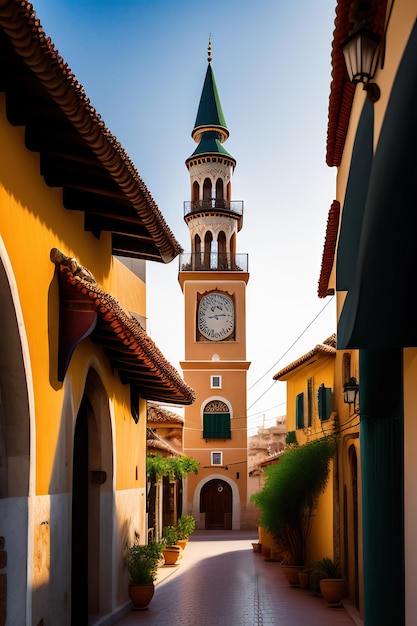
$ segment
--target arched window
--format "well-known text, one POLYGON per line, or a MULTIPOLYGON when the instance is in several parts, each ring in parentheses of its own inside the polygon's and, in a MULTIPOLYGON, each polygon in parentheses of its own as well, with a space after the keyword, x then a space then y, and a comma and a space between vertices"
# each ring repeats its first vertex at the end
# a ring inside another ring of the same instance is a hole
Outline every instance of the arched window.
POLYGON ((230 413, 227 405, 222 400, 212 400, 205 405, 203 412, 203 438, 208 439, 231 439, 230 413))
POLYGON ((194 255, 193 259, 194 263, 193 264, 196 269, 200 269, 202 264, 201 251, 201 240, 199 235, 196 235, 194 239, 194 251, 193 249, 194 255))
POLYGON ((204 244, 204 268, 208 270, 211 266, 211 257, 213 238, 211 231, 207 231, 205 235, 204 244))
POLYGON ((211 208, 212 190, 212 184, 210 179, 206 178, 204 181, 203 188, 203 208, 211 208))
POLYGON ((192 210, 197 210, 199 207, 199 202, 200 196, 199 198, 200 190, 199 183, 195 180, 192 187, 192 210))
POLYGON ((200 253, 201 251, 201 240, 199 235, 196 235, 194 239, 194 252, 196 253, 200 253))
POLYGON ((225 270, 229 269, 228 264, 228 258, 226 246, 226 236, 224 231, 220 231, 218 237, 218 269, 225 270))
POLYGON ((223 180, 219 177, 216 181, 216 207, 221 208, 225 208, 226 205, 224 199, 224 191, 223 180))

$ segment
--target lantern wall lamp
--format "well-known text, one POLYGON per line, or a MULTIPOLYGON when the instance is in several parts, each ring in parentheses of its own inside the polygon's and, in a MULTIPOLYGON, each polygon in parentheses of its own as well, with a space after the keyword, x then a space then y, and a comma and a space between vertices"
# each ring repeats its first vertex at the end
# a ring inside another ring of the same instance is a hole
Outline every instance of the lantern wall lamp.
POLYGON ((349 404, 350 406, 352 403, 355 409, 356 401, 359 390, 359 385, 357 380, 355 377, 351 377, 348 382, 344 383, 344 403, 349 404))
POLYGON ((366 18, 363 13, 357 16, 353 27, 349 32, 347 38, 340 46, 344 56, 349 79, 355 84, 362 83, 368 97, 372 102, 376 102, 380 96, 380 90, 377 84, 372 82, 377 66, 379 55, 379 48, 381 37, 370 29, 366 18))

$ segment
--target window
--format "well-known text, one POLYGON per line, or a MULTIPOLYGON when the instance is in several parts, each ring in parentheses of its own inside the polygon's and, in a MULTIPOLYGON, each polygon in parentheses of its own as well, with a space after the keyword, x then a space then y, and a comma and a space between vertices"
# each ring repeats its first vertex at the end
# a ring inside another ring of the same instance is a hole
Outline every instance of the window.
POLYGON ((303 428, 304 426, 304 395, 305 394, 301 393, 296 396, 296 429, 303 428))
POLYGON ((307 402, 308 406, 307 407, 307 426, 310 427, 312 426, 313 410, 314 406, 313 401, 313 378, 309 378, 307 382, 307 402))
POLYGON ((321 421, 329 419, 332 409, 332 388, 326 388, 323 383, 318 390, 318 408, 319 418, 321 421))
POLYGON ((222 459, 222 455, 223 453, 219 451, 215 451, 217 452, 211 452, 211 465, 215 465, 220 466, 223 464, 222 459))
POLYGON ((351 357, 350 353, 344 353, 343 356, 342 366, 343 370, 342 373, 342 377, 343 383, 347 383, 350 380, 351 376, 351 357))
POLYGON ((229 409, 225 403, 219 400, 213 400, 204 406, 203 417, 203 439, 231 439, 230 416, 229 409))
POLYGON ((211 375, 211 388, 217 388, 221 389, 222 385, 222 380, 221 376, 217 375, 213 375, 212 377, 211 375))

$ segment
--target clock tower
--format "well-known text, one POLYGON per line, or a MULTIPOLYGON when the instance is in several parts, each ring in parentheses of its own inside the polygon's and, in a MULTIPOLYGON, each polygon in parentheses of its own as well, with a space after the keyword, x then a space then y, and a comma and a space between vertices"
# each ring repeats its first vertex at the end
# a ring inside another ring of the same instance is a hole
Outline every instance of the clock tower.
POLYGON ((186 162, 190 177, 191 200, 184 202, 184 219, 189 229, 191 242, 191 252, 180 256, 179 282, 184 296, 185 328, 185 359, 181 364, 185 381, 196 391, 196 402, 184 408, 184 453, 200 461, 198 475, 188 475, 183 500, 185 513, 194 514, 199 529, 244 529, 247 524, 247 372, 250 364, 246 359, 246 287, 249 279, 247 254, 237 254, 237 235, 243 224, 243 201, 232 200, 232 178, 236 162, 223 146, 229 135, 220 102, 211 62, 211 40, 208 47, 208 65, 192 137, 198 145, 186 162))

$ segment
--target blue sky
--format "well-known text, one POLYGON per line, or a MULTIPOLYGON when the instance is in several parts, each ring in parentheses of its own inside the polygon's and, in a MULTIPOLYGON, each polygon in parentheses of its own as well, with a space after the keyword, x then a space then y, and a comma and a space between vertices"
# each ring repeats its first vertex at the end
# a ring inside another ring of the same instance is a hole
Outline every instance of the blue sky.
MULTIPOLYGON (((248 373, 248 412, 250 432, 258 425, 271 426, 285 411, 285 383, 273 383, 272 375, 336 331, 335 301, 318 299, 317 291, 328 211, 335 194, 335 169, 325 165, 328 106, 331 78, 331 49, 336 0, 285 0, 213 0, 209 2, 174 0, 34 0, 34 7, 44 29, 83 86, 91 102, 132 159, 178 241, 188 253, 191 247, 188 230, 183 220, 183 202, 190 199, 190 184, 185 162, 196 146, 191 137, 207 65, 207 42, 212 35, 212 65, 230 137, 224 147, 238 161, 233 180, 233 200, 244 200, 244 223, 238 239, 237 252, 249 254, 250 279, 247 290, 247 359, 252 363, 248 373)), ((178 260, 168 265, 148 264, 148 332, 167 358, 181 372, 179 362, 184 358, 183 299, 178 280, 178 260)))

